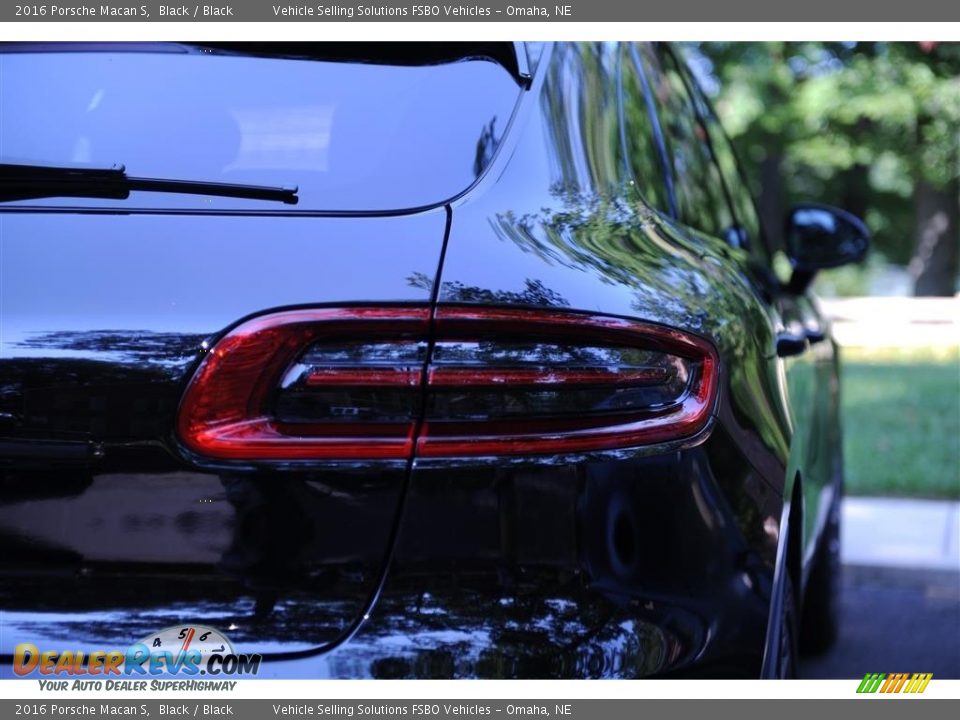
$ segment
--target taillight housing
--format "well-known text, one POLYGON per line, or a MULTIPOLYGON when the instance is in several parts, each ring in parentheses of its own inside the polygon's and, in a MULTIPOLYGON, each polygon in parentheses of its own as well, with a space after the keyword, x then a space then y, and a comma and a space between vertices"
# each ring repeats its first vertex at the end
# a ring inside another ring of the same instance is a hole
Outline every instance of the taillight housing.
POLYGON ((430 312, 425 308, 379 308, 360 307, 292 310, 259 317, 237 326, 211 348, 190 383, 179 409, 178 433, 186 448, 202 456, 223 460, 276 461, 339 459, 405 459, 411 454, 421 398, 420 378, 425 364, 430 312), (358 415, 361 406, 370 410, 365 416, 358 415), (367 402, 355 399, 368 394, 367 402))
POLYGON ((179 411, 178 432, 181 442, 196 455, 219 460, 274 461, 409 459, 413 453, 426 458, 563 454, 657 444, 696 436, 708 425, 717 394, 718 359, 713 344, 694 335, 648 323, 571 312, 479 307, 442 307, 432 316, 428 308, 403 306, 289 310, 259 317, 237 326, 211 348, 188 387, 179 411))

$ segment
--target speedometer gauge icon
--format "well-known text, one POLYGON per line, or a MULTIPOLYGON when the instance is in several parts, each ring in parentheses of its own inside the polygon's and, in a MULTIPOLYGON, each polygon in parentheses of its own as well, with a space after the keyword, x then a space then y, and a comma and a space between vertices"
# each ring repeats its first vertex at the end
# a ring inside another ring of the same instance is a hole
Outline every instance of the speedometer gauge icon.
POLYGON ((170 626, 143 638, 140 642, 146 646, 152 654, 169 653, 174 657, 191 652, 199 652, 201 660, 206 661, 211 655, 234 655, 234 650, 228 638, 215 628, 203 625, 186 624, 170 626))

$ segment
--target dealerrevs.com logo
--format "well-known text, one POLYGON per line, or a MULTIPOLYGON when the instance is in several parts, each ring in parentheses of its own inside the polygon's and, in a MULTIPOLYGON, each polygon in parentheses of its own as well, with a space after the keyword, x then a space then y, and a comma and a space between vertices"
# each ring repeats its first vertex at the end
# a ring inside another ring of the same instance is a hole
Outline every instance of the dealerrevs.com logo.
MULTIPOLYGON (((71 678, 85 676, 91 680, 111 682, 111 689, 135 689, 118 687, 119 683, 110 681, 118 676, 131 679, 165 675, 194 677, 199 676, 228 677, 256 675, 260 668, 261 656, 254 654, 237 654, 226 636, 214 628, 201 625, 185 625, 168 627, 124 648, 87 651, 64 649, 42 649, 32 643, 20 643, 14 649, 13 672, 18 677, 71 678)), ((87 684, 65 682, 54 689, 68 689, 68 683, 75 689, 100 689, 87 684)))

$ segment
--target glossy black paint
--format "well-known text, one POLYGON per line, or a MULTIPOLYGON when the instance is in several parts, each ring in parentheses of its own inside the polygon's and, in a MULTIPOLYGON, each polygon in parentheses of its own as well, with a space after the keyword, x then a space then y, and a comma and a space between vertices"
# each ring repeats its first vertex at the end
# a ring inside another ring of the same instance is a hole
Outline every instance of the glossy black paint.
POLYGON ((192 620, 222 628, 240 649, 267 653, 305 652, 299 659, 268 661, 260 675, 287 677, 631 677, 653 675, 761 675, 767 646, 777 647, 778 591, 788 574, 800 591, 841 478, 835 346, 812 301, 779 292, 741 232, 718 238, 682 224, 667 205, 649 206, 640 188, 664 181, 662 157, 646 158, 649 177, 640 182, 623 120, 649 109, 638 87, 624 91, 641 56, 612 44, 531 47, 532 85, 522 93, 502 138, 471 189, 446 205, 370 217, 333 210, 308 213, 123 206, 0 205, 3 344, 0 359, 0 562, 5 654, 20 640, 72 648, 123 646, 157 628, 192 620), (638 319, 694 333, 714 343, 720 355, 722 389, 712 423, 698 436, 658 446, 566 456, 294 464, 240 470, 184 453, 174 434, 176 407, 206 348, 244 318, 279 308, 354 303, 479 304, 564 309, 638 319), (785 334, 797 338, 801 352, 782 358, 777 351, 785 334), (349 638, 336 652, 310 655, 309 649, 349 638))
POLYGON ((819 204, 807 203, 792 207, 786 218, 784 234, 785 254, 794 269, 786 287, 789 294, 799 296, 805 295, 815 275, 819 271, 863 260, 870 247, 870 232, 863 222, 852 214, 837 208, 819 204))

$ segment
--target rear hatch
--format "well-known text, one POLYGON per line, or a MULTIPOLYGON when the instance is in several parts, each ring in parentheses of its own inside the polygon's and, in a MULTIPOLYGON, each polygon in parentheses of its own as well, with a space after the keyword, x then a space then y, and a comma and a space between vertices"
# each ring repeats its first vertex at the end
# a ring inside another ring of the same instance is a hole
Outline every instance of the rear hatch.
MULTIPOLYGON (((409 44, 402 54, 364 45, 3 45, 0 66, 0 161, 6 165, 118 169, 133 177, 296 188, 296 203, 207 194, 131 191, 128 197, 25 197, 8 183, 0 203, 0 589, 3 654, 22 642, 69 649, 124 647, 172 625, 202 622, 227 632, 234 645, 262 652, 312 647, 343 637, 368 608, 377 588, 409 469, 404 453, 374 460, 259 468, 199 461, 175 432, 181 398, 211 346, 251 317, 290 309, 430 307, 448 224, 447 201, 471 187, 493 157, 522 88, 511 46, 464 46, 452 53, 427 44, 409 44)), ((322 412, 342 415, 345 423, 389 412, 418 414, 417 387, 399 404, 347 385, 328 397, 322 412)), ((381 349, 361 333, 308 351, 376 366, 381 349)), ((423 360, 417 340, 406 347, 414 364, 423 360)), ((316 411, 290 406, 293 415, 316 411)))

